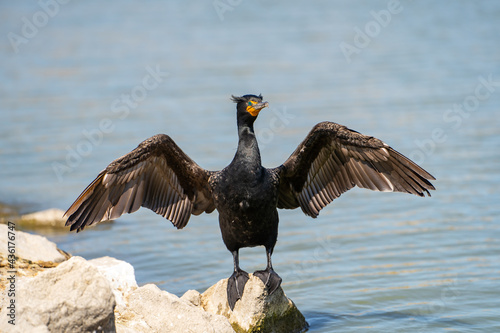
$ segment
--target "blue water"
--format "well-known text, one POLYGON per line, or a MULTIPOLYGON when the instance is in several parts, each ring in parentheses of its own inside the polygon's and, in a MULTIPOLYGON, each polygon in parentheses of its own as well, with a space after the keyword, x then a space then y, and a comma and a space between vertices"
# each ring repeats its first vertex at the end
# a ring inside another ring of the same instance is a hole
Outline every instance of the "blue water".
MULTIPOLYGON (((315 123, 328 119, 381 139, 420 164, 438 179, 431 198, 355 189, 344 194, 312 220, 298 210, 280 212, 280 234, 273 258, 274 267, 283 279, 283 288, 310 322, 310 332, 487 332, 500 331, 500 228, 499 223, 500 149, 500 2, 496 1, 234 1, 220 0, 230 7, 218 12, 212 1, 84 1, 73 1, 44 9, 39 2, 0 2, 0 202, 19 205, 25 212, 54 207, 65 209, 109 162, 133 149, 141 140, 158 133, 168 133, 189 156, 206 169, 219 170, 231 161, 237 145, 234 104, 229 101, 230 94, 261 93, 270 104, 256 122, 264 166, 273 167, 282 164, 315 123)), ((203 290, 232 273, 232 257, 222 244, 216 213, 192 217, 187 227, 180 231, 150 211, 142 210, 109 224, 103 224, 78 234, 41 231, 67 252, 89 258, 109 255, 133 263, 139 284, 154 283, 179 296, 189 289, 203 290)), ((264 248, 242 249, 241 264, 248 272, 265 267, 264 248)))

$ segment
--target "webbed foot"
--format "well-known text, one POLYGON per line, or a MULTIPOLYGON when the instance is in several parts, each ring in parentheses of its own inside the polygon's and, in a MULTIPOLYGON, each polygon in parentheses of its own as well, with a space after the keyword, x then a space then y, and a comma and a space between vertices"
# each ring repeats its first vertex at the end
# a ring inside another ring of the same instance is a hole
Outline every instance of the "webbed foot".
POLYGON ((248 273, 242 270, 234 272, 228 280, 227 287, 227 297, 229 305, 231 310, 233 310, 236 303, 242 297, 244 290, 246 284, 249 279, 248 273))
POLYGON ((271 268, 272 269, 268 269, 254 272, 254 276, 256 276, 260 278, 268 289, 269 295, 271 295, 280 285, 282 281, 281 277, 271 268))

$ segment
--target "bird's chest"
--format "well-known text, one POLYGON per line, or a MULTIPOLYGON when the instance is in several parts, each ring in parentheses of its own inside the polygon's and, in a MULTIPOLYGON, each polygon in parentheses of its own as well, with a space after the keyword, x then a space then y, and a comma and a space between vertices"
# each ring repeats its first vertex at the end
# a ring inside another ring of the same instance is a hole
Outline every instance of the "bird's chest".
POLYGON ((215 205, 219 214, 219 222, 223 239, 226 245, 230 251, 243 247, 262 245, 270 246, 275 240, 278 226, 277 201, 277 185, 266 169, 263 174, 239 174, 233 173, 223 174, 211 183, 215 205))
POLYGON ((252 171, 238 172, 231 172, 230 169, 225 172, 223 171, 219 177, 211 183, 212 191, 215 203, 219 213, 230 212, 236 213, 237 212, 244 213, 263 209, 263 208, 272 206, 276 207, 277 188, 272 180, 264 169, 252 171))

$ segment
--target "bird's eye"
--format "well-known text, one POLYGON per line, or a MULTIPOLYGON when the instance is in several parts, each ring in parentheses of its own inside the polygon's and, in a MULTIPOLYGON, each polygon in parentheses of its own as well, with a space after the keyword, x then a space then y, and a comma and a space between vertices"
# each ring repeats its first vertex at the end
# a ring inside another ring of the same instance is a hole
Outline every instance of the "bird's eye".
POLYGON ((248 103, 248 106, 252 106, 253 104, 250 100, 248 103))

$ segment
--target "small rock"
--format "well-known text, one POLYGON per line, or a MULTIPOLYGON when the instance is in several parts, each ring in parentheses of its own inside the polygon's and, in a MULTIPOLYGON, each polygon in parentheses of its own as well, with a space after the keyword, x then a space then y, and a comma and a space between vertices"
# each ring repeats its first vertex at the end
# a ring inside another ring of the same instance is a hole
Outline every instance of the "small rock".
POLYGON ((236 332, 271 332, 276 333, 287 332, 302 332, 306 330, 308 325, 304 317, 290 299, 286 297, 281 287, 276 290, 272 295, 268 295, 266 288, 260 279, 250 274, 250 278, 245 286, 244 292, 242 298, 237 301, 233 311, 230 310, 227 300, 227 279, 222 280, 205 291, 201 296, 201 305, 207 312, 225 316, 229 321, 236 332))
MULTIPOLYGON (((41 272, 37 276, 30 278, 23 278, 16 281, 16 326, 9 325, 6 320, 0 320, 0 331, 5 332, 76 332, 115 331, 114 315, 115 300, 108 281, 99 272, 96 268, 81 257, 73 257, 54 268, 41 272)), ((1 306, 0 318, 7 318, 6 298, 1 306)))
POLYGON ((188 291, 184 293, 184 295, 180 298, 187 301, 195 306, 200 306, 201 304, 201 295, 198 291, 194 290, 188 290, 188 291))
POLYGON ((160 289, 151 283, 137 289, 128 296, 128 306, 122 314, 121 312, 116 328, 118 333, 127 332, 190 332, 194 333, 203 332, 211 332, 215 333, 234 332, 228 321, 225 317, 205 312, 202 308, 193 305, 187 301, 160 289))
POLYGON ((53 208, 45 210, 28 214, 22 215, 18 223, 25 224, 31 224, 40 226, 63 228, 65 227, 65 219, 62 218, 65 212, 59 209, 53 208))
POLYGON ((126 306, 125 298, 138 287, 135 277, 133 266, 127 262, 110 257, 103 257, 87 261, 99 270, 99 271, 110 283, 115 299, 118 308, 126 306))
MULTIPOLYGON (((58 263, 64 261, 67 257, 58 250, 56 244, 44 237, 16 230, 14 233, 15 240, 13 242, 15 245, 15 255, 20 258, 35 262, 37 261, 52 262, 58 263)), ((7 225, 3 224, 0 224, 0 248, 0 254, 5 257, 7 257, 7 238, 3 235, 7 235, 8 229, 7 225)))

